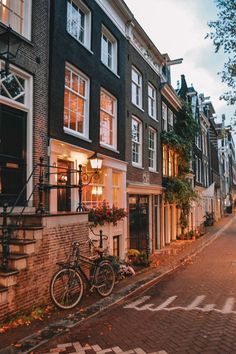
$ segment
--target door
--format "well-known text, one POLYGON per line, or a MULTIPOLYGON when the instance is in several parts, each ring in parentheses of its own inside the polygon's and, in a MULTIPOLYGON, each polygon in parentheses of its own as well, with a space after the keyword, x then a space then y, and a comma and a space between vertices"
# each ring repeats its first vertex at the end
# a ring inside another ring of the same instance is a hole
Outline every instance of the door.
POLYGON ((147 242, 149 242, 149 210, 148 205, 149 197, 140 195, 129 195, 129 226, 130 244, 130 248, 139 249, 137 250, 146 252, 147 246, 147 242))
POLYGON ((71 175, 70 170, 72 167, 72 162, 65 160, 63 160, 59 159, 57 165, 58 166, 57 173, 57 184, 63 188, 57 188, 57 210, 60 211, 71 211, 71 188, 68 187, 71 185, 71 175), (65 187, 67 186, 68 188, 65 187))
MULTIPOLYGON (((26 131, 27 113, 4 105, 0 104, 0 207, 6 202, 10 205, 14 204, 20 192, 24 186, 26 179, 26 131)), ((26 198, 26 191, 24 191, 17 204, 18 205, 23 205, 26 198)))

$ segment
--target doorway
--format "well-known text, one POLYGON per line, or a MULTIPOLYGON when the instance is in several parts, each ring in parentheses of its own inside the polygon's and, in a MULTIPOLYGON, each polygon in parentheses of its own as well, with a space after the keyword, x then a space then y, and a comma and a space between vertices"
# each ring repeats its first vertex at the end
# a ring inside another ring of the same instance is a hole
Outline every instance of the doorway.
POLYGON ((71 211, 71 188, 68 187, 71 185, 71 176, 70 169, 72 169, 72 162, 70 161, 58 159, 57 166, 58 167, 57 172, 57 185, 62 187, 57 189, 57 210, 61 212, 63 212, 61 211, 67 212, 71 211))
MULTIPOLYGON (((15 203, 18 196, 25 184, 26 180, 26 140, 27 118, 27 113, 2 104, 0 104, 0 206, 6 203, 11 206, 15 203)), ((17 205, 24 205, 26 198, 26 191, 24 191, 18 201, 17 205)))
POLYGON ((148 204, 149 200, 149 197, 144 195, 129 195, 129 225, 130 247, 132 249, 137 249, 140 251, 146 251, 147 247, 147 242, 149 242, 149 208, 148 204))

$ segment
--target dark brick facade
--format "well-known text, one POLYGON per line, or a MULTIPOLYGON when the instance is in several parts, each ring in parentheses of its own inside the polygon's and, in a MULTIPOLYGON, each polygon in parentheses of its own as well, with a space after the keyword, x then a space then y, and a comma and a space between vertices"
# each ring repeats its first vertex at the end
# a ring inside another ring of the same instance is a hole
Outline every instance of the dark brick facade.
POLYGON ((85 0, 83 1, 90 10, 92 19, 91 27, 91 51, 88 50, 69 34, 66 29, 67 19, 67 1, 51 1, 51 44, 50 48, 51 52, 50 71, 50 111, 49 118, 50 122, 49 129, 50 137, 81 147, 99 152, 117 159, 124 160, 125 148, 124 140, 125 136, 125 67, 126 39, 95 1, 91 0, 85 0), (88 142, 76 137, 64 133, 63 128, 65 67, 66 62, 70 63, 83 73, 90 79, 89 138, 92 142, 88 142), (117 111, 118 135, 117 148, 118 152, 111 151, 100 146, 99 142, 100 120, 100 89, 103 88, 113 95, 117 100, 117 111), (116 75, 105 66, 101 61, 101 35, 102 23, 108 29, 117 40, 118 48, 118 75, 116 75))

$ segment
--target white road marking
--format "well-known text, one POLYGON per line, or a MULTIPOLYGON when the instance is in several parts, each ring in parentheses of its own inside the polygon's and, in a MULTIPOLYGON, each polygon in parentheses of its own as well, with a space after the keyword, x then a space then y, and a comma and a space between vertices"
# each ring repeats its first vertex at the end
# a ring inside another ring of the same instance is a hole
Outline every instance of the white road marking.
POLYGON ((195 298, 189 305, 184 307, 180 306, 168 307, 177 297, 176 295, 170 297, 158 306, 157 307, 152 303, 142 304, 146 301, 150 299, 150 296, 145 296, 123 307, 129 309, 134 309, 138 311, 143 311, 148 310, 153 312, 164 311, 172 311, 177 310, 190 311, 194 311, 192 310, 206 312, 212 311, 223 314, 236 314, 236 311, 232 310, 234 309, 235 299, 232 297, 227 298, 224 305, 222 309, 217 309, 215 304, 207 304, 202 307, 198 307, 206 297, 205 295, 200 295, 195 298))

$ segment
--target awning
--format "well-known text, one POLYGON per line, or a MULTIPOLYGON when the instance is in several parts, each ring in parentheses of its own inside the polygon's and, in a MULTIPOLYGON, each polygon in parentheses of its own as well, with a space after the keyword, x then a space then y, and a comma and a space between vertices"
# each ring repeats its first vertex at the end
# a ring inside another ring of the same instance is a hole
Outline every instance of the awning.
POLYGON ((215 184, 215 182, 213 182, 206 190, 202 192, 202 196, 208 198, 214 198, 215 184))

